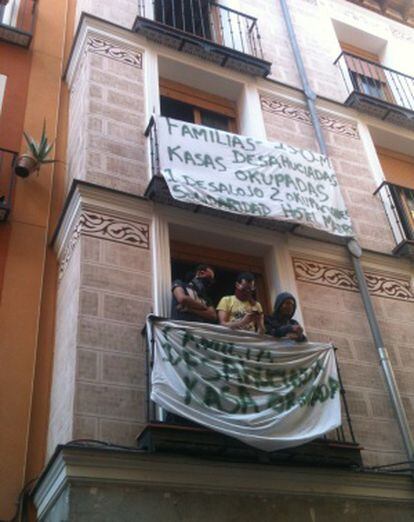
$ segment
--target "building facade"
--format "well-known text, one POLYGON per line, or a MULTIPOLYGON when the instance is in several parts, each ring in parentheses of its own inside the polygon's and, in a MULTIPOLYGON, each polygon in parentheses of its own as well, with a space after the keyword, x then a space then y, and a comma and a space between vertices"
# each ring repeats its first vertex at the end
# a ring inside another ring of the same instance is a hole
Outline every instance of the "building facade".
MULTIPOLYGON (((411 520, 413 507, 411 433, 414 422, 413 339, 414 144, 413 13, 409 2, 393 1, 384 6, 339 0, 229 0, 221 3, 198 1, 76 0, 60 8, 48 21, 56 30, 56 55, 51 56, 47 24, 48 2, 39 2, 37 23, 26 72, 29 81, 12 145, 4 147, 19 152, 23 128, 39 132, 45 116, 58 137, 56 156, 65 162, 18 183, 6 225, 16 236, 19 223, 33 223, 39 233, 37 266, 28 239, 20 239, 20 249, 15 255, 11 245, 6 252, 2 294, 2 318, 10 335, 28 335, 28 340, 9 338, 7 365, 26 387, 24 407, 10 426, 15 434, 19 422, 25 422, 19 449, 4 474, 8 518, 24 482, 38 478, 31 496, 39 520, 218 520, 313 520, 411 520), (172 280, 199 262, 213 263, 222 277, 222 289, 238 270, 249 270, 257 275, 261 300, 269 313, 277 292, 288 290, 298 298, 297 316, 311 341, 334 342, 346 397, 343 429, 337 438, 277 458, 233 447, 217 435, 167 427, 158 411, 155 419, 148 401, 149 378, 146 343, 141 334, 148 313, 169 316, 172 280), (163 143, 157 139, 151 116, 162 115, 266 141, 280 141, 298 148, 329 153, 362 253, 357 261, 344 242, 287 222, 267 223, 222 211, 209 213, 202 205, 181 204, 172 199, 159 172, 157 158, 163 143), (41 64, 34 63, 38 46, 43 46, 44 64, 55 64, 47 84, 30 88, 36 74, 45 82, 41 64), (11 320, 13 298, 33 327, 30 333, 11 320), (23 309, 29 266, 33 267, 33 303, 23 309), (370 317, 358 269, 362 267, 374 312, 370 317), (8 490, 5 478, 17 469, 23 470, 8 490), (384 346, 371 334, 378 324, 384 346), (26 350, 15 361, 13 346, 26 350), (18 270, 13 255, 27 261, 18 270)), ((8 115, 4 97, 2 123, 8 115)))

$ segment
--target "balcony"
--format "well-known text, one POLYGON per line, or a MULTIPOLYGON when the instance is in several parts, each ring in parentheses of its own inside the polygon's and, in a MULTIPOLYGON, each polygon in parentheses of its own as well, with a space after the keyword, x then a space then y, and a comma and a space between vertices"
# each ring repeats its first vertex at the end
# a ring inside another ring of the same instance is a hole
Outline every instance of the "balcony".
POLYGON ((32 39, 36 7, 36 0, 9 0, 7 5, 0 5, 0 40, 4 41, 27 48, 29 47, 32 39))
POLYGON ((152 4, 151 13, 145 13, 145 0, 140 0, 138 14, 133 26, 133 31, 142 34, 148 38, 167 46, 202 58, 221 66, 257 76, 268 76, 271 64, 264 60, 257 20, 253 17, 211 1, 203 0, 155 0, 152 4))
POLYGON ((210 459, 243 462, 258 462, 272 464, 304 465, 330 467, 357 468, 362 465, 361 454, 361 446, 356 442, 346 397, 337 361, 337 367, 341 401, 342 425, 332 432, 305 444, 298 446, 271 452, 263 451, 248 445, 234 438, 178 417, 174 415, 169 421, 165 420, 166 412, 150 400, 151 392, 152 342, 144 335, 146 346, 147 399, 146 404, 146 425, 137 438, 138 448, 146 451, 187 455, 202 457, 210 459))
POLYGON ((412 189, 384 181, 373 194, 379 196, 383 202, 384 208, 392 229, 397 245, 393 250, 393 254, 414 260, 414 190, 412 189))
POLYGON ((13 169, 15 161, 17 157, 17 153, 9 150, 0 148, 0 223, 6 221, 11 210, 12 196, 14 185, 15 177, 13 174, 13 169))
POLYGON ((144 135, 150 140, 150 160, 152 177, 144 195, 151 200, 166 205, 187 210, 196 214, 213 216, 239 223, 245 225, 254 226, 282 232, 292 231, 299 227, 297 224, 282 221, 266 219, 258 217, 247 216, 240 214, 214 209, 203 205, 198 205, 180 201, 172 197, 164 177, 161 173, 159 157, 161 144, 159 142, 155 119, 151 118, 144 135))
POLYGON ((407 75, 348 53, 342 52, 335 62, 339 68, 347 89, 348 97, 344 104, 383 120, 401 126, 414 130, 414 78, 407 75))

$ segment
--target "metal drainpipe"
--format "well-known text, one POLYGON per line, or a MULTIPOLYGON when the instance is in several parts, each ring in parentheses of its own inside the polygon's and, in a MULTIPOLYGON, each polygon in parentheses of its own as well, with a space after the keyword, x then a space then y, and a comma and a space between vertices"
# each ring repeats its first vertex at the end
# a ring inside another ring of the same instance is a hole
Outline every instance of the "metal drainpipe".
MULTIPOLYGON (((357 278, 360 292, 369 324, 387 386, 390 398, 397 420, 410 465, 411 471, 414 478, 414 444, 407 418, 386 348, 385 348, 379 327, 360 260, 362 250, 359 244, 355 239, 351 239, 347 245, 357 278)), ((328 155, 327 147, 322 132, 315 103, 316 95, 310 87, 290 15, 287 0, 279 0, 281 6, 297 68, 302 84, 313 126, 321 153, 328 155)))

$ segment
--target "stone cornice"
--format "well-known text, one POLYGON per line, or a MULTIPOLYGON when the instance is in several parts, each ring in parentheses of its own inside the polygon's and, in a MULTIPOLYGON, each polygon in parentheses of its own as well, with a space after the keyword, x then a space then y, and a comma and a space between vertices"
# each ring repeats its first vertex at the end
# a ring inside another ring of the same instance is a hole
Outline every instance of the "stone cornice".
POLYGON ((133 67, 142 68, 143 55, 144 49, 137 44, 137 38, 135 34, 124 28, 88 14, 82 13, 74 40, 64 76, 70 87, 74 83, 75 79, 85 57, 89 53, 103 55, 109 58, 126 64, 133 67))
POLYGON ((72 185, 56 231, 52 240, 60 264, 59 275, 62 276, 80 236, 82 234, 142 248, 149 248, 149 226, 152 214, 152 204, 145 199, 77 180, 75 180, 72 185))
POLYGON ((414 491, 411 478, 407 476, 316 468, 312 467, 277 466, 209 461, 186 457, 123 451, 64 447, 57 454, 36 486, 34 496, 39 518, 42 518, 66 483, 75 484, 75 482, 125 484, 151 488, 161 487, 184 491, 197 491, 205 493, 229 493, 271 495, 313 496, 340 499, 354 499, 387 502, 414 503, 414 491))

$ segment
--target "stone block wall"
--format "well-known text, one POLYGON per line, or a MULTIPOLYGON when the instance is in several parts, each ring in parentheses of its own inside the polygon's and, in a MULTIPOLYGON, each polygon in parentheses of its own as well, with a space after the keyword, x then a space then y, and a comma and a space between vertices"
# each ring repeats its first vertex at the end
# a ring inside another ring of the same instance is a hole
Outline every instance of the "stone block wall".
POLYGON ((152 295, 152 274, 148 218, 93 209, 81 211, 65 241, 66 245, 61 251, 61 277, 58 291, 57 326, 54 375, 49 435, 49 455, 58 444, 74 439, 97 439, 117 444, 134 445, 136 436, 145 421, 146 410, 145 345, 141 336, 141 331, 145 324, 145 317, 151 311, 152 295))
POLYGON ((142 67, 142 53, 124 43, 111 39, 103 39, 100 35, 88 34, 82 45, 80 60, 70 80, 69 132, 68 147, 68 179, 69 185, 73 179, 80 179, 121 191, 139 195, 143 193, 148 181, 148 170, 146 148, 144 133, 146 122, 144 102, 144 83, 142 67))
POLYGON ((76 351, 79 309, 80 285, 80 267, 81 249, 78 242, 68 246, 62 254, 61 263, 61 277, 57 297, 56 314, 55 343, 56 349, 54 353, 53 376, 50 404, 48 439, 47 450, 48 455, 52 454, 57 444, 71 440, 73 432, 73 413, 75 389, 74 387, 76 367, 76 351))
POLYGON ((77 0, 76 7, 76 20, 78 20, 83 12, 99 17, 131 30, 134 20, 138 13, 138 0, 77 0))
MULTIPOLYGON (((311 88, 319 95, 342 101, 346 98, 346 90, 339 69, 333 64, 337 56, 332 53, 332 48, 326 38, 326 30, 321 24, 328 24, 328 31, 330 21, 326 19, 314 2, 306 0, 288 0, 289 7, 300 50, 301 49, 311 88)), ((278 1, 266 0, 259 0, 253 3, 246 1, 240 2, 240 10, 256 17, 262 41, 264 58, 272 63, 272 71, 269 78, 297 87, 301 87, 301 82, 296 67, 295 61, 281 7, 278 1)))
MULTIPOLYGON (((320 121, 328 148, 328 152, 338 179, 342 194, 351 217, 356 235, 362 247, 376 251, 390 253, 395 246, 395 242, 381 201, 378 196, 373 195, 377 185, 369 166, 367 153, 361 140, 356 121, 346 119, 320 110, 320 121)), ((263 115, 268 139, 281 141, 298 147, 318 150, 314 131, 311 123, 309 114, 305 107, 279 96, 262 93, 261 100, 263 115)))
MULTIPOLYGON (((371 336, 368 323, 352 269, 342 264, 331 263, 320 259, 296 256, 293 260, 305 326, 310 339, 314 341, 333 342, 338 349, 337 354, 357 442, 363 446, 364 465, 378 465, 402 461, 406 459, 396 419, 391 406, 377 353, 371 336)), ((414 333, 412 319, 414 312, 414 295, 410 286, 410 276, 365 269, 375 309, 383 336, 412 429, 414 425, 414 383, 412 377, 413 358, 410 349, 410 341, 414 333)))

